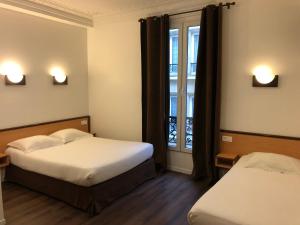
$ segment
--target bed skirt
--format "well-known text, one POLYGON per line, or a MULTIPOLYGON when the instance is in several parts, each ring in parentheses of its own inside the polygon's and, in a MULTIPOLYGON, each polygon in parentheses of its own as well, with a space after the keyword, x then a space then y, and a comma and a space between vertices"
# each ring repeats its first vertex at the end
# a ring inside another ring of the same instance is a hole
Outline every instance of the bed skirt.
POLYGON ((118 198, 128 193, 144 182, 156 176, 156 173, 153 159, 149 159, 136 167, 124 173, 104 182, 88 187, 81 186, 68 182, 47 176, 25 170, 11 164, 6 170, 6 181, 16 183, 55 198, 87 212, 91 215, 95 215, 100 213, 102 209, 118 198))

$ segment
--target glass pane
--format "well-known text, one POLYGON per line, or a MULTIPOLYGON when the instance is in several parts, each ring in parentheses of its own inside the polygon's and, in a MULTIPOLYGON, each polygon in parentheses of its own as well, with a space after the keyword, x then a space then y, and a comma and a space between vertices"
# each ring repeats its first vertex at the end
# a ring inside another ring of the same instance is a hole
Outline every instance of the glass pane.
POLYGON ((169 127, 169 146, 176 147, 177 141, 177 115, 178 99, 177 95, 178 75, 178 50, 179 46, 178 42, 179 34, 179 29, 171 29, 169 35, 170 33, 170 40, 169 38, 170 46, 170 59, 169 66, 170 76, 169 74, 170 80, 170 102, 169 127))
POLYGON ((196 70, 197 55, 198 51, 199 36, 200 26, 191 26, 193 27, 188 27, 188 56, 187 69, 188 77, 192 77, 195 76, 196 70))
POLYGON ((178 73, 178 49, 179 47, 178 42, 179 34, 178 36, 179 30, 180 29, 171 29, 170 32, 170 76, 175 77, 177 77, 178 73))
POLYGON ((198 48, 199 38, 200 26, 190 26, 192 27, 188 27, 188 47, 187 52, 188 50, 187 59, 187 77, 186 86, 187 84, 186 91, 187 91, 186 96, 186 113, 185 134, 185 148, 190 149, 192 148, 192 126, 193 122, 194 100, 194 91, 195 81, 196 67, 198 48))

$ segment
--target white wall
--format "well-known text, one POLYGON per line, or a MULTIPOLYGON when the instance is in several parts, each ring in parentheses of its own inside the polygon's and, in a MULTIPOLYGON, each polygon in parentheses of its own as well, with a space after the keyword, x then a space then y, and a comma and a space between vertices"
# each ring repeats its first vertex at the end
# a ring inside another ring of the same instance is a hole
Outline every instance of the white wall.
MULTIPOLYGON (((237 5, 228 10, 224 10, 224 56, 223 80, 221 128, 225 129, 259 132, 274 134, 300 136, 300 106, 297 102, 300 97, 300 78, 297 65, 300 65, 300 13, 300 5, 298 0, 282 1, 262 0, 238 0, 237 5), (275 89, 257 88, 251 88, 251 71, 254 66, 262 63, 270 65, 280 76, 280 87, 275 89)), ((141 85, 139 27, 138 18, 161 13, 163 9, 154 9, 134 14, 107 18, 95 17, 95 28, 88 31, 89 80, 90 113, 92 118, 92 129, 97 132, 100 136, 120 139, 141 140, 141 85)), ((191 155, 185 153, 169 152, 169 167, 183 172, 191 172, 192 164, 191 155)), ((177 6, 171 10, 183 10, 184 7, 177 6)))
POLYGON ((97 18, 95 28, 88 31, 89 84, 89 96, 90 102, 89 107, 91 119, 92 130, 96 132, 97 136, 121 139, 134 140, 141 140, 141 91, 140 60, 139 37, 139 25, 136 19, 128 21, 98 24, 97 18))
POLYGON ((300 76, 299 72, 300 58, 300 2, 297 0, 281 1, 267 0, 242 0, 229 11, 225 10, 224 21, 224 52, 223 59, 224 65, 223 77, 222 120, 221 127, 225 129, 294 136, 300 136, 300 105, 298 102, 300 98, 300 76), (279 88, 253 88, 251 85, 251 71, 255 65, 264 63, 270 65, 274 71, 280 75, 279 88))
POLYGON ((0 9, 0 26, 1 30, 0 41, 0 63, 7 60, 13 60, 18 62, 23 68, 26 77, 27 85, 23 87, 17 87, 5 86, 3 77, 0 75, 0 129, 34 123, 79 116, 88 114, 88 97, 87 64, 87 32, 85 28, 77 27, 5 9, 0 9), (52 86, 52 79, 49 75, 48 70, 53 65, 58 65, 64 68, 69 77, 69 86, 52 86))

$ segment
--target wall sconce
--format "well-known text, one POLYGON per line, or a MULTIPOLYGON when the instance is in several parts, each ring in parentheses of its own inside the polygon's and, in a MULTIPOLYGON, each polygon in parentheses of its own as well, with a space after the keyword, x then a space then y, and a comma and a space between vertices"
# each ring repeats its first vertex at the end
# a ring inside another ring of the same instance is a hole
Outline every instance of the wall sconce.
POLYGON ((10 61, 3 63, 1 67, 1 75, 4 75, 5 77, 5 84, 8 85, 26 85, 26 78, 24 74, 23 76, 23 72, 22 69, 20 65, 14 62, 10 61))
POLYGON ((50 74, 53 78, 53 84, 56 85, 67 85, 68 83, 68 78, 64 71, 59 67, 54 67, 50 70, 50 74))
POLYGON ((279 76, 278 75, 274 75, 271 68, 267 66, 263 65, 259 66, 257 66, 253 71, 252 86, 255 87, 278 87, 279 76))

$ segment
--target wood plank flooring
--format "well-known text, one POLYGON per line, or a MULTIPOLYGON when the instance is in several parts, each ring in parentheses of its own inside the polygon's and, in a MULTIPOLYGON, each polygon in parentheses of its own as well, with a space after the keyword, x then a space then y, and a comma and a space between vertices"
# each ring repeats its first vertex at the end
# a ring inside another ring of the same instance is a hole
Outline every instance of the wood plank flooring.
POLYGON ((106 208, 98 215, 94 217, 90 217, 85 213, 64 203, 36 192, 31 191, 23 187, 9 183, 3 183, 3 189, 4 213, 8 225, 104 225, 184 225, 188 224, 186 219, 188 211, 197 200, 208 188, 207 182, 193 182, 190 177, 182 174, 172 172, 168 172, 154 179, 147 182, 139 187, 129 194, 121 198, 106 208))

